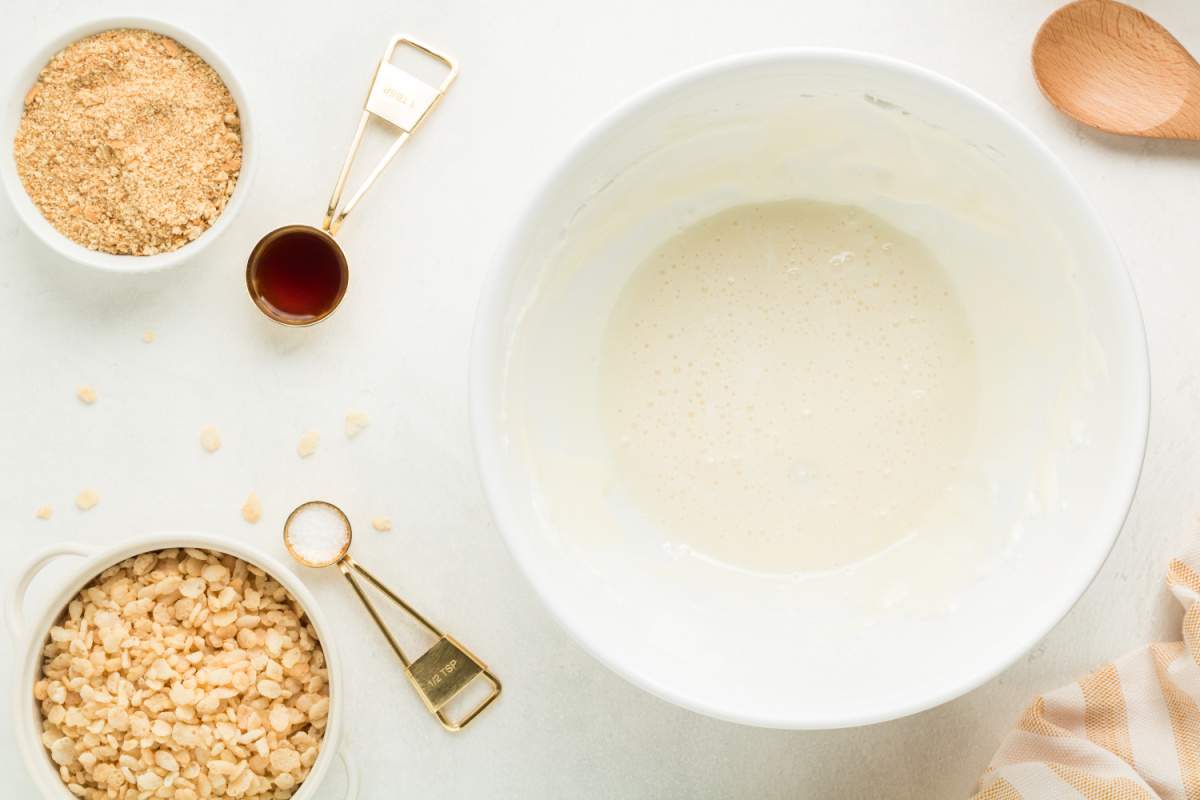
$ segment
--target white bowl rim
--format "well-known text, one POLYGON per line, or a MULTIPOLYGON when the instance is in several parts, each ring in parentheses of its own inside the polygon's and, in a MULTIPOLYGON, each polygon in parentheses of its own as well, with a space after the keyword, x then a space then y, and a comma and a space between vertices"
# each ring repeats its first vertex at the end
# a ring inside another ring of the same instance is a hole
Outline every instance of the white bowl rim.
MULTIPOLYGON (((156 272, 172 268, 192 259, 219 237, 237 216, 251 187, 257 163, 255 131, 247 94, 228 62, 208 41, 167 21, 152 16, 124 15, 97 17, 80 22, 50 38, 33 50, 24 67, 12 79, 6 102, 16 102, 15 98, 22 98, 29 88, 19 81, 31 64, 38 72, 58 52, 75 41, 103 31, 123 28, 144 29, 173 38, 198 55, 215 70, 227 87, 238 108, 242 137, 242 166, 233 193, 213 224, 194 240, 172 251, 151 256, 120 255, 91 250, 71 240, 48 223, 29 197, 15 169, 0 169, 0 173, 12 206, 28 231, 55 253, 74 263, 107 272, 129 274, 156 272)), ((3 144, 8 149, 3 158, 13 160, 12 145, 10 141, 3 144)))
POLYGON ((543 175, 495 255, 481 292, 471 344, 468 405, 477 466, 487 500, 507 548, 551 617, 587 652, 622 678, 659 698, 707 716, 746 725, 784 729, 831 729, 875 724, 914 714, 950 701, 984 684, 1015 663, 1067 615, 1097 576, 1122 530, 1140 477, 1148 435, 1150 407, 1150 373, 1144 325, 1132 281, 1119 252, 1088 199, 1058 157, 1014 116, 972 89, 924 67, 879 54, 840 48, 797 47, 760 50, 721 58, 676 73, 635 93, 591 125, 543 175), (1095 531, 1083 579, 1028 633, 1008 657, 960 678, 942 689, 862 713, 833 716, 776 716, 747 714, 712 699, 693 697, 679 692, 604 649, 587 631, 572 627, 533 567, 530 549, 511 512, 499 475, 504 472, 498 446, 502 438, 492 411, 502 402, 489 378, 492 363, 490 346, 501 329, 506 308, 504 291, 520 266, 514 257, 535 213, 558 179, 583 152, 618 127, 627 118, 683 86, 729 70, 778 63, 843 63, 896 72, 934 85, 990 115, 1025 143, 1041 167, 1066 187, 1106 256, 1101 264, 1113 286, 1126 289, 1117 298, 1130 333, 1141 340, 1133 349, 1131 366, 1139 392, 1128 416, 1136 427, 1137 454, 1127 454, 1114 483, 1119 486, 1122 511, 1107 532, 1095 531))
POLYGON ((23 756, 30 779, 44 791, 48 782, 61 786, 63 799, 73 797, 50 765, 41 741, 30 741, 27 733, 28 713, 31 685, 26 680, 36 675, 41 663, 37 654, 51 626, 79 590, 107 568, 137 554, 171 548, 207 549, 228 554, 259 567, 285 587, 308 616, 316 630, 326 659, 330 697, 329 721, 322 737, 321 748, 316 761, 294 797, 300 800, 310 796, 323 781, 334 756, 341 756, 351 788, 356 784, 352 765, 341 746, 341 728, 346 711, 340 654, 333 633, 333 626, 310 591, 296 574, 274 557, 235 537, 196 531, 162 531, 130 537, 112 545, 63 541, 41 549, 18 570, 17 581, 26 574, 46 556, 57 553, 59 557, 75 555, 80 559, 69 568, 72 578, 55 591, 52 601, 34 614, 25 609, 21 631, 11 630, 16 661, 13 671, 13 717, 19 749, 23 756), (38 769, 38 761, 44 761, 45 769, 38 769), (36 674, 29 675, 31 665, 36 674))

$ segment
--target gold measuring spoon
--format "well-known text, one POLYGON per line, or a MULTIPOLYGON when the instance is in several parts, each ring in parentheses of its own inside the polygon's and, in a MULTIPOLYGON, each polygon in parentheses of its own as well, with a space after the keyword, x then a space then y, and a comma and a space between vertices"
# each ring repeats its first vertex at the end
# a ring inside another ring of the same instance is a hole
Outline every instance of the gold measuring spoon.
POLYGON ((1059 9, 1044 21, 1035 39, 1032 52, 1033 67, 1038 84, 1049 101, 1062 112, 1090 126, 1113 133, 1157 138, 1200 139, 1200 65, 1162 25, 1138 10, 1113 0, 1078 0, 1059 9))
POLYGON ((456 59, 402 33, 392 38, 375 72, 356 133, 340 172, 320 228, 302 224, 283 226, 265 235, 252 250, 246 266, 246 286, 256 306, 272 320, 290 326, 308 326, 325 319, 338 307, 348 287, 349 269, 345 254, 334 238, 342 224, 402 146, 436 106, 459 73, 456 59), (344 205, 340 205, 345 185, 370 118, 379 117, 399 132, 379 163, 344 205), (408 47, 442 64, 448 71, 438 86, 433 86, 390 63, 399 47, 408 47))
POLYGON ((283 535, 285 547, 295 560, 308 567, 321 568, 336 565, 347 580, 403 665, 407 677, 428 709, 447 731, 456 732, 465 727, 498 697, 503 687, 483 662, 453 638, 443 632, 356 562, 348 553, 353 533, 348 519, 338 506, 322 501, 312 501, 295 508, 284 523, 283 535), (415 661, 410 661, 355 577, 355 571, 438 640, 415 661), (452 721, 444 712, 445 706, 477 678, 481 678, 492 685, 489 694, 462 717, 452 721))

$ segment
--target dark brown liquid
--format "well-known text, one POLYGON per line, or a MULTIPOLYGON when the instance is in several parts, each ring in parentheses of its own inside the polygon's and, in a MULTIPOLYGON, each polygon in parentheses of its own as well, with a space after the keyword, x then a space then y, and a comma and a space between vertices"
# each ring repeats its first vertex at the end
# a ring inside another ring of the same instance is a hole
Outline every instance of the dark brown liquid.
POLYGON ((272 232, 262 239, 251 254, 247 268, 248 287, 257 304, 269 315, 285 323, 304 324, 323 318, 337 306, 345 292, 348 278, 347 264, 343 253, 331 237, 320 230, 306 226, 289 226, 272 232))

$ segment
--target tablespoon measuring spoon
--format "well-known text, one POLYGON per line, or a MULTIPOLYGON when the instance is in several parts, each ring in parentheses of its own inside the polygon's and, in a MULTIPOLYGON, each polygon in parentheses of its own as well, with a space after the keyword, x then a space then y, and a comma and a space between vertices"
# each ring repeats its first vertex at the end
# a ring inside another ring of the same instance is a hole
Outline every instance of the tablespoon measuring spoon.
POLYGON ((349 269, 345 254, 334 238, 346 218, 401 148, 439 102, 459 72, 456 59, 406 35, 394 35, 376 69, 352 143, 338 177, 320 228, 301 224, 282 226, 265 235, 252 250, 246 265, 246 285, 252 300, 266 316, 287 326, 310 326, 328 317, 338 307, 348 287, 349 269), (343 205, 342 200, 345 185, 371 117, 377 117, 399 131, 388 150, 360 186, 343 205), (400 47, 415 50, 449 70, 436 88, 390 62, 400 47))
POLYGON ((442 631, 355 561, 349 554, 352 532, 349 520, 339 507, 324 501, 310 501, 295 508, 284 523, 283 538, 288 553, 301 564, 314 569, 337 565, 403 665, 406 675, 427 708, 447 731, 456 732, 465 727, 499 696, 502 686, 485 664, 455 639, 442 631), (367 581, 436 639, 433 645, 413 661, 409 659, 356 578, 355 573, 367 581), (445 707, 477 678, 486 681, 491 687, 486 697, 462 716, 452 720, 445 712, 445 707))

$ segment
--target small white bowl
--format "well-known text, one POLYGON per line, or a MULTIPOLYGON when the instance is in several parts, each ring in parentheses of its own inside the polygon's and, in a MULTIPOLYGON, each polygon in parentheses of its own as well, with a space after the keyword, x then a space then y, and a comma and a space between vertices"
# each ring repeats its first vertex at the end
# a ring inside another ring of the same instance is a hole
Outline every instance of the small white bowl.
POLYGON ((1118 535, 1137 483, 1149 424, 1149 376, 1144 332, 1132 286, 1105 228, 1057 158, 1010 115, 972 91, 922 68, 874 55, 835 50, 797 49, 748 54, 693 69, 648 89, 601 120, 551 172, 514 226, 483 293, 472 345, 470 412, 483 487, 510 551, 549 610, 588 651, 628 680, 668 701, 726 720, 780 728, 830 728, 873 723, 920 711, 965 693, 1009 666, 1062 618, 1094 578, 1118 535), (655 247, 692 222, 734 205, 796 198, 860 206, 932 248, 961 301, 978 353, 978 421, 962 469, 914 534, 858 564, 822 573, 776 575, 731 569, 683 549, 630 502, 604 431, 599 371, 607 321, 631 273, 655 247))
POLYGON ((4 150, 0 160, 0 177, 19 216, 31 232, 51 249, 70 261, 100 270, 127 273, 158 271, 174 267, 194 257, 216 240, 235 218, 249 191, 257 160, 253 125, 247 96, 230 67, 208 44, 191 34, 163 21, 145 17, 115 17, 94 20, 74 27, 49 41, 30 56, 25 67, 10 77, 11 83, 0 120, 0 145, 4 150), (242 135, 242 165, 234 191, 216 221, 195 240, 173 251, 149 256, 116 255, 88 249, 67 238, 49 223, 30 199, 17 173, 12 145, 23 113, 25 95, 34 84, 39 73, 54 55, 72 43, 93 34, 119 28, 144 29, 170 37, 194 52, 214 69, 228 88, 238 108, 242 135))
POLYGON ((342 760, 346 775, 346 800, 357 797, 358 777, 352 761, 341 748, 341 732, 346 710, 341 659, 332 631, 332 625, 311 593, 295 575, 276 560, 232 538, 213 534, 164 532, 132 538, 116 546, 104 548, 74 543, 63 543, 44 550, 21 569, 5 598, 6 619, 18 659, 12 704, 17 742, 29 774, 46 799, 74 800, 74 796, 62 782, 41 741, 42 716, 33 694, 33 687, 41 673, 43 647, 50 629, 79 590, 104 570, 134 555, 159 549, 192 547, 226 553, 263 569, 294 597, 315 627, 328 667, 330 711, 318 758, 292 800, 312 800, 336 756, 342 760), (47 564, 61 557, 81 557, 50 603, 38 612, 32 625, 26 622, 23 600, 32 581, 47 564))

